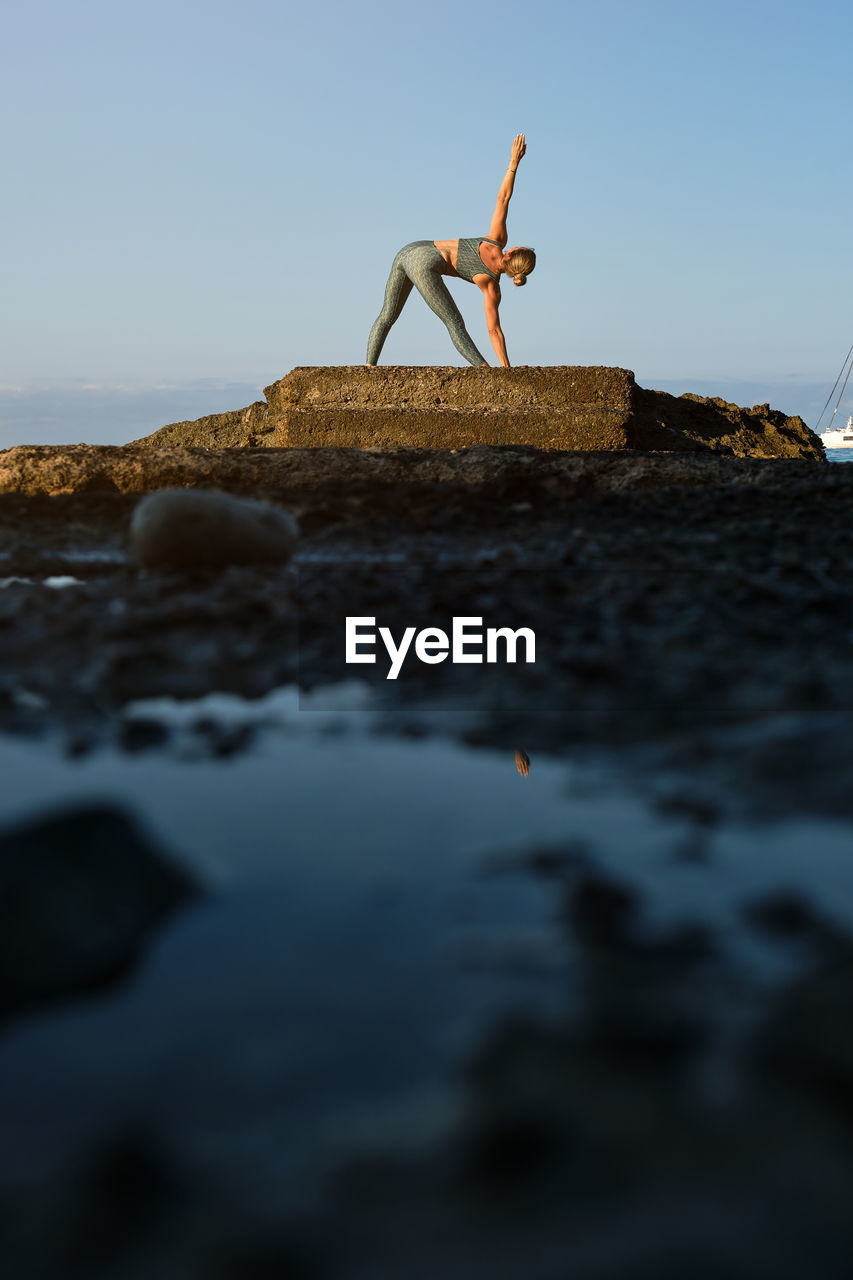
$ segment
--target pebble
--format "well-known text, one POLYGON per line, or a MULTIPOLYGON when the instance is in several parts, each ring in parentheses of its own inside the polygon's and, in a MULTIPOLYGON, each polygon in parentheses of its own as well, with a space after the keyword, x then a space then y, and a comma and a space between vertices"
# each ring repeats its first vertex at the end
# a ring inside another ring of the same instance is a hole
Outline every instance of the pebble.
POLYGON ((147 569, 171 568, 178 569, 213 568, 227 565, 265 562, 284 563, 292 556, 299 534, 298 525, 286 512, 265 502, 212 490, 190 489, 165 489, 145 496, 134 510, 130 531, 131 550, 137 561, 147 569))

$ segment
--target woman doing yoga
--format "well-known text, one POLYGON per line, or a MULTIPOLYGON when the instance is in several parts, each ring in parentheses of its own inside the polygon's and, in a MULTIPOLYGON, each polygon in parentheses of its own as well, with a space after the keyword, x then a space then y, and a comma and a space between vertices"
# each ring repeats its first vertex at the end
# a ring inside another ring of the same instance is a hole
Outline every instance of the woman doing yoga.
POLYGON ((488 331, 500 366, 509 367, 504 336, 499 322, 500 275, 511 275, 516 285, 524 285, 528 274, 535 268, 536 258, 533 249, 516 246, 504 251, 507 240, 506 216, 513 189, 517 167, 526 150, 525 137, 520 133, 512 144, 510 164, 501 184, 488 236, 452 240, 416 241, 405 246, 395 257, 386 288, 383 308, 370 331, 366 363, 370 366, 376 364, 390 328, 399 317, 413 286, 417 288, 429 306, 445 323, 456 348, 471 365, 487 365, 466 329, 462 316, 441 276, 454 276, 476 284, 483 293, 488 331))

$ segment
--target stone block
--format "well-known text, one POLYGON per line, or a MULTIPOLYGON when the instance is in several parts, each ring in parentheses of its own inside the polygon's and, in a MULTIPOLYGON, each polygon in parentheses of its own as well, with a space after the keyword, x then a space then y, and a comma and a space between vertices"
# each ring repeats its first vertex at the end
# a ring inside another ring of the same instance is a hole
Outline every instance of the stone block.
POLYGON ((276 445, 294 447, 349 446, 364 448, 384 448, 406 445, 424 448, 458 448, 476 444, 533 446, 545 449, 617 450, 629 447, 629 431, 637 390, 632 372, 620 368, 569 366, 498 368, 466 368, 431 366, 324 366, 295 368, 285 378, 265 389, 276 445))

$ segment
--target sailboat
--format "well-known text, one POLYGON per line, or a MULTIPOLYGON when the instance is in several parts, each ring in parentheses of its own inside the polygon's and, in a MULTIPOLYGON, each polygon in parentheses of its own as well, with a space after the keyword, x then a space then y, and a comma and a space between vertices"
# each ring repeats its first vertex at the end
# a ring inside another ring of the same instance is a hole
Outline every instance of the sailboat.
POLYGON ((846 428, 833 430, 829 428, 820 434, 820 438, 825 448, 829 449, 848 448, 853 448, 853 414, 848 419, 846 428))
POLYGON ((853 448, 853 415, 849 416, 846 428, 833 430, 832 425, 838 410, 853 368, 853 345, 851 345, 838 376, 823 408, 815 428, 816 432, 834 394, 840 382, 841 387, 827 428, 819 434, 825 449, 853 448))

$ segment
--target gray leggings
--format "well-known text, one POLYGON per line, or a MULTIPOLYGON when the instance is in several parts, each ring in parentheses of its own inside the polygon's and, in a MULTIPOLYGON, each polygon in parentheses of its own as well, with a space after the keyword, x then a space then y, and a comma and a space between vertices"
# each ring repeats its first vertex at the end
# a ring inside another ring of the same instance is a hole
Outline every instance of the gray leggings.
POLYGON ((386 287, 383 309, 374 323, 370 333, 367 354, 367 364, 376 364, 391 326, 397 321, 414 284, 430 307, 445 323, 455 347, 472 366, 486 363, 467 332, 463 318, 442 278, 446 263, 432 241, 417 241, 404 246, 395 257, 386 287))

